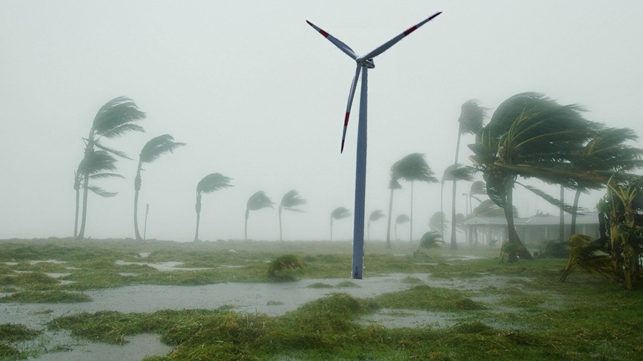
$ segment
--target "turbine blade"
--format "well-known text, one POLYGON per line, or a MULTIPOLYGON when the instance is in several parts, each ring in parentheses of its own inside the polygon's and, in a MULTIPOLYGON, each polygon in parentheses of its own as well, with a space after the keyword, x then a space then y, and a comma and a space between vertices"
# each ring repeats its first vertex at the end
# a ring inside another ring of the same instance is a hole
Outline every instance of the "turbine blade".
POLYGON ((357 59, 357 56, 353 50, 347 45, 338 39, 334 37, 322 29, 318 27, 309 21, 307 19, 306 22, 323 36, 336 46, 343 52, 349 56, 353 59, 357 59))
POLYGON ((356 68, 355 75, 352 82, 349 94, 347 105, 344 122, 340 153, 343 153, 344 146, 347 128, 349 120, 351 108, 357 84, 362 67, 359 64, 356 68))
POLYGON ((402 39, 410 34, 426 23, 433 19, 443 12, 437 12, 421 22, 411 27, 405 31, 374 50, 369 53, 360 59, 371 59, 379 55, 391 47, 402 39))

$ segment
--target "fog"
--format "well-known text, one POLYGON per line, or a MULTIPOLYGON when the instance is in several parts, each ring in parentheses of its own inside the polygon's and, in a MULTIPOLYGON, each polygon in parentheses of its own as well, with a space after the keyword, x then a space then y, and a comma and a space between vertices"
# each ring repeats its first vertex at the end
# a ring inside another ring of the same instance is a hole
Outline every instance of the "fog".
MULTIPOLYGON (((294 188, 307 200, 306 213, 283 213, 284 240, 329 240, 329 212, 342 205, 353 211, 358 105, 356 101, 343 155, 339 153, 342 124, 354 62, 305 24, 310 19, 362 55, 439 10, 444 13, 378 57, 375 69, 369 72, 369 117, 366 214, 378 208, 388 213, 388 182, 390 165, 411 152, 423 153, 438 179, 454 159, 460 105, 469 99, 476 99, 492 113, 503 100, 519 92, 538 91, 564 104, 575 103, 586 106, 586 118, 613 127, 630 127, 643 136, 643 47, 643 2, 541 1, 537 2, 407 1, 402 4, 388 1, 341 1, 305 2, 289 0, 228 2, 218 1, 1 1, 0 6, 0 119, 0 238, 67 237, 73 235, 75 194, 72 182, 95 114, 102 105, 119 95, 130 97, 148 116, 141 124, 147 133, 132 133, 103 143, 136 159, 142 147, 150 138, 168 133, 187 145, 144 167, 139 203, 139 224, 142 233, 146 203, 150 205, 146 238, 187 241, 195 237, 195 186, 204 176, 216 172, 232 178, 233 187, 202 196, 200 240, 243 239, 245 203, 254 192, 264 190, 278 206, 283 194, 294 188)), ((134 237, 133 207, 136 160, 118 160, 118 172, 127 178, 95 182, 118 196, 104 199, 90 193, 86 236, 94 238, 134 237)), ((440 207, 440 184, 415 184, 414 238, 428 230, 428 220, 440 207)), ((279 240, 277 210, 266 209, 249 214, 248 237, 257 240, 279 240)), ((515 203, 523 217, 541 211, 557 213, 553 207, 522 190, 516 190, 515 203)), ((393 217, 410 211, 410 184, 403 183, 404 189, 395 193, 393 217)), ((352 218, 334 222, 334 240, 352 238, 352 218)), ((471 183, 459 182, 457 212, 465 213, 465 196, 471 183)), ((385 239, 386 218, 372 224, 371 239, 385 239)), ((459 162, 469 164, 467 146, 475 137, 463 135, 459 162)), ((593 209, 602 192, 581 196, 581 206, 593 209)), ((450 215, 451 184, 446 184, 444 211, 450 215)), ((398 228, 398 236, 408 241, 408 223, 398 228)), ((558 187, 542 186, 555 195, 558 187)))

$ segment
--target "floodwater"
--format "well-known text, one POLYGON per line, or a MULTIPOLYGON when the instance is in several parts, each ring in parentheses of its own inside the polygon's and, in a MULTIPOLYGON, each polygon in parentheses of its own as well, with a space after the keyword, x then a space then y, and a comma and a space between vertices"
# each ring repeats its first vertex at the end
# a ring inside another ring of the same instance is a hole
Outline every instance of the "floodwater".
MULTIPOLYGON (((463 290, 480 290, 492 286, 497 288, 516 287, 505 283, 509 278, 494 276, 478 277, 466 280, 447 280, 431 278, 429 274, 391 274, 350 281, 357 287, 337 287, 344 279, 311 279, 285 283, 225 283, 201 286, 169 286, 141 285, 83 292, 92 298, 92 302, 72 304, 18 304, 6 303, 0 304, 0 323, 24 324, 32 329, 45 330, 47 322, 64 315, 109 310, 127 313, 148 313, 166 309, 214 309, 224 306, 231 306, 236 311, 246 313, 261 313, 271 316, 279 316, 296 309, 306 303, 337 292, 347 293, 357 298, 367 298, 412 287, 420 283, 409 284, 403 280, 411 276, 432 287, 445 287, 463 290), (308 287, 316 283, 324 283, 328 288, 308 287)), ((40 347, 43 352, 52 350, 57 346, 64 346, 66 351, 44 353, 34 360, 58 361, 67 360, 139 360, 146 356, 167 354, 171 348, 161 343, 157 335, 140 335, 126 338, 131 342, 124 346, 118 346, 95 343, 71 337, 67 331, 47 331, 36 340, 24 345, 29 348, 40 347)), ((363 324, 375 323, 387 327, 431 327, 436 328, 449 327, 455 323, 456 314, 386 309, 367 316, 359 321, 363 324)))

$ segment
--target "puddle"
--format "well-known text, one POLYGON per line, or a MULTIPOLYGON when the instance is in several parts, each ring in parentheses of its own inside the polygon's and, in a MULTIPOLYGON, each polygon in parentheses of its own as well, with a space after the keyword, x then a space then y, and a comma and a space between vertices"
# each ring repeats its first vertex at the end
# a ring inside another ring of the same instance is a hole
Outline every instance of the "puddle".
POLYGON ((66 263, 65 261, 49 260, 32 260, 34 261, 29 261, 29 265, 33 265, 41 263, 61 264, 65 264, 66 263))
POLYGON ((383 309, 377 312, 360 318, 358 322, 363 325, 368 325, 375 324, 389 328, 446 328, 455 325, 458 321, 458 314, 442 312, 431 312, 415 310, 403 310, 383 309))
POLYGON ((157 263, 133 262, 129 262, 117 260, 115 263, 118 265, 131 265, 148 266, 156 269, 163 272, 172 271, 192 271, 207 270, 210 268, 182 268, 176 267, 183 264, 183 262, 178 262, 172 261, 157 263))
POLYGON ((143 258, 147 258, 151 253, 149 252, 142 252, 138 254, 139 256, 139 257, 143 258))
POLYGON ((46 273, 44 274, 52 278, 60 278, 65 277, 71 275, 71 273, 46 273))
POLYGON ((5 265, 10 266, 15 266, 19 264, 18 262, 3 262, 5 265))

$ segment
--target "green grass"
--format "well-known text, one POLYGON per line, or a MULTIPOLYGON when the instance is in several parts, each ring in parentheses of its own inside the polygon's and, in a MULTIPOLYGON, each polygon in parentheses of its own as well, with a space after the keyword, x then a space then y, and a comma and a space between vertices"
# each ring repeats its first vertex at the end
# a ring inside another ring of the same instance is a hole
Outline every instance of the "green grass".
MULTIPOLYGON (((404 279, 405 290, 362 300, 340 292, 309 303, 280 317, 233 312, 229 307, 213 310, 168 310, 145 314, 104 311, 92 314, 86 313, 57 318, 47 325, 52 329, 68 329, 77 337, 115 344, 126 343, 128 336, 144 333, 160 333, 162 342, 175 347, 171 354, 146 360, 287 360, 628 360, 643 359, 643 290, 625 291, 622 287, 577 271, 571 274, 565 283, 557 282, 566 260, 545 259, 501 265, 497 249, 436 249, 431 255, 432 264, 419 264, 411 257, 415 248, 407 244, 394 244, 395 250, 386 250, 383 244, 369 243, 366 250, 365 277, 394 273, 413 273, 404 279), (387 328, 377 324, 363 324, 359 319, 385 307, 408 317, 415 310, 453 316, 457 324, 448 328, 387 328), (490 278, 501 280, 482 289, 446 288, 448 283, 479 282, 490 278), (485 258, 472 260, 451 260, 470 253, 485 258), (441 286, 432 286, 436 280, 441 286)), ((268 262, 285 253, 296 254, 306 265, 306 269, 297 273, 299 279, 328 278, 328 282, 318 282, 320 287, 335 284, 331 279, 344 279, 351 264, 350 242, 275 242, 229 241, 183 243, 152 241, 142 244, 131 240, 79 241, 67 240, 0 241, 0 262, 18 262, 16 266, 0 264, 0 287, 24 298, 10 302, 36 302, 60 292, 67 298, 73 291, 142 284, 171 285, 198 285, 225 282, 274 282, 267 274, 268 262), (181 267, 202 267, 208 270, 173 272, 160 272, 148 266, 114 264, 116 260, 135 262, 185 262, 181 267), (46 276, 45 272, 72 273, 63 279, 76 282, 65 286, 46 276), (67 262, 63 264, 28 264, 30 260, 49 259, 67 262), (147 258, 139 257, 140 252, 151 253, 147 258), (139 276, 120 276, 127 271, 139 276), (34 273, 15 273, 16 269, 34 273), (221 266, 244 266, 235 269, 221 266)), ((344 281, 333 288, 360 287, 356 282, 344 281)))
POLYGON ((15 324, 0 324, 0 359, 5 360, 15 360, 26 359, 29 355, 14 346, 15 343, 32 340, 41 334, 43 332, 31 329, 23 325, 15 324))

